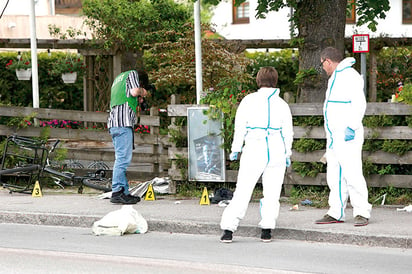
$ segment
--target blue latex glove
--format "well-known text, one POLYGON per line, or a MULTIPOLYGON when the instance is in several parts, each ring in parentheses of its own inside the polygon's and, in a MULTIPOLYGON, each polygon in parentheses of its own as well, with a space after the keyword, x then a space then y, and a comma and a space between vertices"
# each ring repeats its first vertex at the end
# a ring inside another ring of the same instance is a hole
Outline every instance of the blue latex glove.
POLYGON ((231 152, 229 158, 231 161, 237 160, 238 158, 238 152, 231 152))
POLYGON ((291 163, 291 161, 289 157, 287 158, 286 159, 286 167, 290 167, 291 163))
POLYGON ((355 135, 355 131, 349 127, 348 126, 345 130, 345 135, 344 140, 346 141, 350 141, 354 139, 355 135))

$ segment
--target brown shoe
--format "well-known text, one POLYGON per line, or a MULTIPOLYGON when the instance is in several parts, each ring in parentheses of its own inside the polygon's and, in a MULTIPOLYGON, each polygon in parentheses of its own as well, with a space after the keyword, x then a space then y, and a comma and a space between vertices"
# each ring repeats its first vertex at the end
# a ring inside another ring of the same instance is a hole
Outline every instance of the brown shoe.
POLYGON ((368 225, 368 218, 366 218, 360 215, 357 215, 354 219, 354 226, 364 226, 368 225))
POLYGON ((336 219, 327 214, 325 215, 324 216, 324 217, 320 219, 315 221, 316 224, 326 224, 339 223, 343 223, 343 221, 339 220, 336 219))

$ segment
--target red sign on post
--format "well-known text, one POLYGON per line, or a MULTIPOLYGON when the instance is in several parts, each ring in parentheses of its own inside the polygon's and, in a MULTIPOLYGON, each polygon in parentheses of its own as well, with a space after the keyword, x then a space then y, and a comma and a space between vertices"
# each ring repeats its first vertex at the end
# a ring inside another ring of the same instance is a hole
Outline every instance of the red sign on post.
POLYGON ((353 53, 364 53, 369 52, 369 34, 357 34, 352 36, 353 42, 353 53))

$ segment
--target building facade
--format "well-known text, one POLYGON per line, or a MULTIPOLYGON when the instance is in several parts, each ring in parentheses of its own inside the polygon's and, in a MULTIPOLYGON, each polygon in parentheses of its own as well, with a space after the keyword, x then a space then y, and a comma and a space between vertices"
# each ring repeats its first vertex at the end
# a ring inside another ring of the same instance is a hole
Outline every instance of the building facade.
MULTIPOLYGON (((78 38, 89 38, 91 37, 89 29, 83 24, 84 18, 80 14, 82 4, 82 0, 34 0, 35 4, 36 26, 36 35, 38 39, 50 39, 55 38, 50 35, 48 26, 53 24, 65 30, 71 27, 77 30, 81 30, 87 34, 82 37, 75 37, 78 38)), ((20 0, 16 1, 0 0, 0 12, 4 13, 0 19, 0 38, 30 38, 30 26, 31 0, 20 0)))
MULTIPOLYGON (((223 0, 220 4, 213 9, 213 13, 212 22, 217 33, 228 39, 240 39, 244 40, 251 39, 291 39, 289 18, 293 13, 293 9, 285 8, 277 12, 270 12, 266 15, 266 19, 256 19, 255 17, 258 0, 247 0, 238 7, 234 7, 234 0, 223 0)), ((382 36, 389 37, 412 37, 412 0, 390 0, 390 9, 386 14, 386 19, 378 21, 377 32, 371 32, 366 25, 360 27, 356 26, 356 15, 353 9, 347 19, 347 23, 345 31, 345 36, 350 37, 354 34, 368 34, 372 37, 378 37, 382 36)), ((355 1, 355 5, 357 0, 348 0, 355 1)))

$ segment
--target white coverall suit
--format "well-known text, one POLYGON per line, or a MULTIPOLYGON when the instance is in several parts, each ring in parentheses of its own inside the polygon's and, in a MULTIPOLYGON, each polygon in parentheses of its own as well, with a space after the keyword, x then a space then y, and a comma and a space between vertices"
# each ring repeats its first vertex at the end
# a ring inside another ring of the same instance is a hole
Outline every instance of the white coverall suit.
POLYGON ((364 85, 362 77, 352 66, 355 62, 355 58, 349 57, 339 63, 329 79, 325 99, 323 110, 327 143, 326 149, 327 169, 327 182, 330 189, 329 202, 330 209, 327 214, 338 220, 345 221, 345 210, 349 196, 353 209, 353 216, 361 215, 366 218, 370 219, 371 206, 368 202, 368 194, 367 185, 362 172, 362 147, 364 139, 364 131, 362 121, 366 108, 366 102, 363 90, 364 85), (355 131, 355 136, 353 140, 349 141, 345 141, 345 130, 348 126, 355 131))
POLYGON ((241 102, 236 112, 234 137, 231 150, 235 152, 242 152, 236 187, 233 198, 223 213, 220 225, 222 230, 236 231, 240 221, 245 215, 254 187, 262 174, 263 197, 260 201, 261 220, 258 226, 264 229, 274 229, 279 212, 279 200, 281 189, 283 183, 286 164, 286 158, 290 157, 293 138, 293 131, 292 116, 288 104, 279 97, 280 90, 276 88, 261 88, 257 92, 247 95, 241 102), (242 151, 243 142, 245 144, 242 151))

